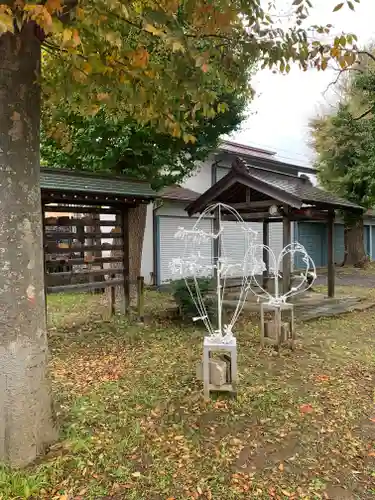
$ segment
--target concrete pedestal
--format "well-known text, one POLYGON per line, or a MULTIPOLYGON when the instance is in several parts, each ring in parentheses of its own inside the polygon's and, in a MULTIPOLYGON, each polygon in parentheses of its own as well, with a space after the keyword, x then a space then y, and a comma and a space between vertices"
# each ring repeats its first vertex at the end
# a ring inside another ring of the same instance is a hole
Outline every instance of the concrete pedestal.
POLYGON ((205 337, 203 351, 203 373, 204 395, 207 400, 210 395, 210 391, 224 391, 234 393, 236 393, 237 373, 237 345, 235 337, 229 342, 226 343, 217 341, 213 342, 210 337, 205 337), (230 382, 222 385, 217 385, 213 384, 214 380, 210 380, 210 354, 217 352, 224 352, 229 354, 231 371, 230 382))

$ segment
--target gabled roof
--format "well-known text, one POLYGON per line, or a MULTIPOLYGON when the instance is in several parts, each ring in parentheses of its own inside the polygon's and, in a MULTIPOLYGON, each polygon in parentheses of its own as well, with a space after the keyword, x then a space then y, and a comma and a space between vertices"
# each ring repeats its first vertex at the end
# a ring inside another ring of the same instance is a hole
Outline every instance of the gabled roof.
POLYGON ((123 176, 108 176, 78 171, 63 170, 52 168, 41 167, 40 183, 41 189, 47 191, 57 191, 67 193, 77 192, 95 194, 108 194, 122 196, 129 196, 147 198, 156 198, 157 194, 151 187, 149 183, 130 179, 123 176))
POLYGON ((182 201, 190 202, 196 200, 200 195, 200 193, 177 185, 171 185, 173 186, 166 187, 161 190, 159 194, 160 194, 161 198, 169 200, 182 201))
MULTIPOLYGON (((202 212, 209 204, 225 199, 225 195, 227 194, 237 186, 244 186, 264 195, 268 198, 275 200, 282 204, 288 205, 294 208, 300 208, 304 205, 311 205, 323 208, 344 209, 358 211, 365 211, 360 206, 338 197, 319 188, 312 185, 305 179, 292 175, 276 172, 262 168, 257 168, 248 165, 242 160, 238 158, 233 164, 231 170, 221 179, 187 207, 187 212, 192 215, 198 212, 202 212)), ((251 201, 248 207, 251 208, 251 201)))
POLYGON ((219 145, 219 149, 223 151, 240 155, 254 155, 268 158, 274 156, 276 152, 260 148, 238 143, 233 141, 223 140, 219 145))

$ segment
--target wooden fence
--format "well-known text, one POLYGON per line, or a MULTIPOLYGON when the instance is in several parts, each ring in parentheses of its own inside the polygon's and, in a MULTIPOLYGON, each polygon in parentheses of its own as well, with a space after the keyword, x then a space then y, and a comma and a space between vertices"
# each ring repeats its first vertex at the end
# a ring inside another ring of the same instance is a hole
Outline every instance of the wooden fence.
POLYGON ((45 285, 47 294, 71 292, 95 292, 108 290, 109 306, 111 314, 115 313, 116 295, 116 290, 123 290, 123 296, 121 309, 123 313, 130 314, 130 289, 136 289, 137 301, 137 316, 143 320, 144 312, 144 277, 139 277, 135 280, 131 280, 129 276, 129 244, 128 207, 116 205, 106 207, 87 205, 70 205, 61 203, 55 204, 43 203, 43 216, 44 228, 43 232, 45 269, 45 285))

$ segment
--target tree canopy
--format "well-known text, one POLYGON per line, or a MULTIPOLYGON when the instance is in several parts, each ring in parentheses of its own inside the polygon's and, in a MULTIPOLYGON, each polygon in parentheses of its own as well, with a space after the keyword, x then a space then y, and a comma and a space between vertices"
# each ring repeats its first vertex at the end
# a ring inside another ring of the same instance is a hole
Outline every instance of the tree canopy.
POLYGON ((196 114, 197 125, 194 142, 186 142, 180 137, 172 137, 168 134, 160 132, 151 124, 140 124, 132 117, 120 120, 110 116, 104 109, 92 116, 83 116, 79 114, 60 112, 58 120, 64 127, 66 134, 63 144, 49 133, 50 122, 45 118, 41 136, 41 154, 43 164, 52 167, 95 171, 120 174, 150 182, 153 187, 157 189, 170 184, 179 183, 196 169, 196 161, 204 160, 210 151, 216 147, 220 136, 231 132, 237 128, 243 119, 246 102, 245 96, 229 95, 220 96, 220 104, 226 108, 209 119, 201 113, 196 114))
MULTIPOLYGON (((375 72, 373 66, 366 64, 362 61, 347 77, 340 99, 333 111, 324 116, 320 116, 311 121, 312 144, 317 154, 315 164, 321 184, 329 190, 367 209, 372 209, 375 205, 375 116, 372 112, 375 108, 375 72)), ((362 224, 362 216, 353 217, 346 214, 345 219, 348 230, 362 224)), ((357 255, 352 255, 350 259, 353 264, 362 259, 363 249, 363 234, 358 238, 357 255), (362 250, 358 243, 362 238, 362 250)))
MULTIPOLYGON (((244 2, 197 0, 149 0, 145 1, 105 0, 50 0, 36 1, 14 0, 0 6, 0 33, 9 31, 17 34, 29 21, 37 24, 36 33, 43 45, 46 70, 43 76, 43 100, 63 104, 73 112, 85 115, 95 113, 105 103, 111 114, 133 116, 141 123, 152 123, 162 131, 183 138, 187 142, 193 138, 197 112, 209 116, 217 112, 218 84, 220 80, 223 95, 234 90, 246 90, 243 76, 256 60, 264 66, 278 66, 280 70, 288 72, 292 61, 297 61, 304 69, 310 63, 324 70, 330 57, 340 58, 342 65, 352 63, 352 56, 345 46, 353 42, 353 35, 336 37, 333 46, 309 42, 308 31, 304 26, 312 4, 309 0, 294 0, 293 5, 292 26, 284 31, 259 0, 244 2)), ((311 27, 318 33, 326 34, 331 30, 329 25, 311 27)))
POLYGON ((366 208, 372 208, 375 204, 375 119, 372 111, 375 105, 375 72, 373 68, 369 67, 362 71, 351 74, 343 95, 334 110, 328 114, 312 120, 311 126, 313 145, 317 154, 316 165, 320 182, 328 189, 366 208))

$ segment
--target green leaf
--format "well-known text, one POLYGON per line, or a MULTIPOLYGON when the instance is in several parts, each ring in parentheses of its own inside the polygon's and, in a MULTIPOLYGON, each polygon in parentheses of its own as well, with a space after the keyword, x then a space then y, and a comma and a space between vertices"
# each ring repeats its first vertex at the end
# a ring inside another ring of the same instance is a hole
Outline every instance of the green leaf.
POLYGON ((351 1, 348 1, 347 4, 349 8, 353 11, 355 10, 354 5, 351 1))
POLYGON ((338 4, 334 7, 333 12, 337 12, 339 10, 343 7, 344 3, 343 2, 338 4))

